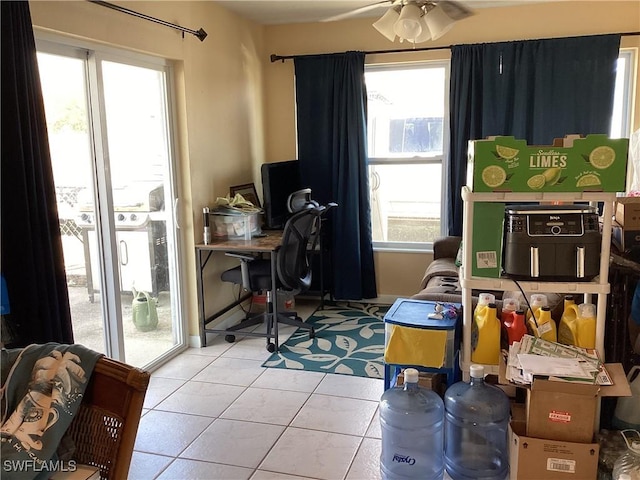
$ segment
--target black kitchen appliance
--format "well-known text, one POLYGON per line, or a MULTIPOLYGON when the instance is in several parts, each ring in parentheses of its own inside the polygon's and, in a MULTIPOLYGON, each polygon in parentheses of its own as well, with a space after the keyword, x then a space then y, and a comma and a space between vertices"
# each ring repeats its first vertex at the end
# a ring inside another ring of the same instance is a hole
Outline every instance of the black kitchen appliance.
POLYGON ((588 205, 570 204, 566 205, 513 205, 505 207, 504 271, 507 275, 521 279, 538 279, 544 281, 589 281, 598 275, 600 267, 601 235, 596 207, 588 205))

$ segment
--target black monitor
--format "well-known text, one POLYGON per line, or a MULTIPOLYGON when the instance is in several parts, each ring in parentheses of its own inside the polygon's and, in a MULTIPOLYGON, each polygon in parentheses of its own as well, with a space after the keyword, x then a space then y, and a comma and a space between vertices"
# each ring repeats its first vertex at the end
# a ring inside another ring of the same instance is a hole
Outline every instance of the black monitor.
POLYGON ((283 228, 290 214, 287 208, 287 200, 290 194, 301 188, 300 171, 298 159, 280 162, 266 163, 261 166, 261 174, 263 193, 264 209, 265 213, 264 220, 264 228, 269 229, 279 229, 283 228))

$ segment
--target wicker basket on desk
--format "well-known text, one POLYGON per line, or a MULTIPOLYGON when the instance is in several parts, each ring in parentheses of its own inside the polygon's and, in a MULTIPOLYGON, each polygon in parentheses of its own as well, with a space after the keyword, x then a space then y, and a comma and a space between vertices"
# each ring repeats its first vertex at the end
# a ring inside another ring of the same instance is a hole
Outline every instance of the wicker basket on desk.
POLYGON ((79 464, 91 465, 100 468, 100 479, 123 479, 127 478, 144 399, 150 376, 148 372, 102 356, 96 364, 79 410, 67 431, 75 445, 74 460, 79 464))

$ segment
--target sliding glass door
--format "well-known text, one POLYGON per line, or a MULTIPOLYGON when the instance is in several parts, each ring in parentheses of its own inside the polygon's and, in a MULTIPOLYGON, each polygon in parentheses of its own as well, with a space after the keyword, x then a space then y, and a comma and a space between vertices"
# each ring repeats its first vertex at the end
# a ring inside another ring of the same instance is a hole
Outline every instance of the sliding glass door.
POLYGON ((159 60, 38 41, 38 60, 46 113, 69 291, 75 341, 136 366, 149 367, 182 348, 186 343, 180 306, 179 262, 174 204, 176 198, 169 101, 169 67, 159 60))

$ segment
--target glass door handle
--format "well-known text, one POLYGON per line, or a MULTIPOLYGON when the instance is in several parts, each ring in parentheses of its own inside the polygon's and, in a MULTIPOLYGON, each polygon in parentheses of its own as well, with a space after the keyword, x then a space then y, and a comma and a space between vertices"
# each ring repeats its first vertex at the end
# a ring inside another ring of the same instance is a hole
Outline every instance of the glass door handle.
POLYGON ((126 266, 128 263, 128 248, 126 243, 124 240, 120 240, 119 244, 120 254, 120 261, 121 265, 126 266))
POLYGON ((174 200, 173 211, 177 230, 178 229, 182 228, 180 226, 179 207, 179 198, 175 198, 174 200))

